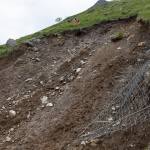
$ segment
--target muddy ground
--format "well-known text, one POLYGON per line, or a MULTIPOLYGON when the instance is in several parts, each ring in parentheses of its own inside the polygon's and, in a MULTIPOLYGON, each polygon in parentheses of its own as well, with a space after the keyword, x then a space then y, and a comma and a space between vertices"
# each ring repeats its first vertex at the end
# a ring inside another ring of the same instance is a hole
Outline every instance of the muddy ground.
POLYGON ((128 75, 135 69, 139 61, 145 61, 149 59, 150 41, 150 30, 139 23, 133 18, 99 24, 89 28, 78 31, 71 31, 65 32, 61 35, 52 35, 33 42, 34 46, 23 44, 17 47, 10 56, 0 59, 0 146, 0 150, 129 150, 127 149, 141 150, 145 149, 149 144, 150 126, 148 121, 133 127, 125 131, 118 131, 112 135, 108 135, 100 138, 96 144, 81 145, 80 140, 77 144, 73 141, 78 141, 80 134, 84 129, 103 108, 105 104, 110 102, 116 88, 124 88, 121 82, 124 77, 127 81, 130 79, 128 75), (111 42, 111 36, 118 32, 123 32, 125 36, 123 39, 117 42, 111 42), (11 113, 12 110, 17 114, 11 113), (142 42, 144 44, 138 44, 142 42))

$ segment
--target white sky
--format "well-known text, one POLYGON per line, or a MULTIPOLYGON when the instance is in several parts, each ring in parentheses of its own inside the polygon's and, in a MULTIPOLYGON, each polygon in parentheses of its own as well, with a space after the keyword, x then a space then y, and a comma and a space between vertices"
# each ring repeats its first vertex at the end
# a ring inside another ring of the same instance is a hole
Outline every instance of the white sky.
POLYGON ((67 17, 78 13, 85 10, 93 5, 98 0, 0 0, 0 44, 5 43, 8 38, 12 38, 15 39, 28 34, 38 31, 55 23, 55 19, 58 17, 66 18, 67 17))

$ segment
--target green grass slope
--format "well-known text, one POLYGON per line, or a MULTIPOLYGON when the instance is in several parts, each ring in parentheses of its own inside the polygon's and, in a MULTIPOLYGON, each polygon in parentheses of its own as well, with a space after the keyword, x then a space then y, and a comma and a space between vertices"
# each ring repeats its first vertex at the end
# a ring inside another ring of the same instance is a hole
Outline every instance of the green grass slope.
MULTIPOLYGON (((49 34, 56 33, 60 33, 67 30, 71 30, 84 28, 89 27, 95 24, 106 21, 116 20, 120 18, 122 19, 125 18, 137 15, 137 19, 140 19, 144 21, 149 22, 150 20, 150 0, 114 0, 113 2, 109 2, 109 3, 105 5, 99 6, 94 7, 84 12, 74 16, 70 17, 59 23, 55 25, 49 27, 43 30, 38 32, 31 35, 26 36, 21 38, 16 41, 19 43, 20 43, 33 38, 34 37, 39 37, 48 36, 49 34), (80 22, 79 26, 72 23, 68 23, 68 19, 74 18, 75 17, 79 18, 80 22)), ((5 46, 0 46, 0 55, 6 54, 5 53, 5 49, 7 54, 10 50, 5 46)))

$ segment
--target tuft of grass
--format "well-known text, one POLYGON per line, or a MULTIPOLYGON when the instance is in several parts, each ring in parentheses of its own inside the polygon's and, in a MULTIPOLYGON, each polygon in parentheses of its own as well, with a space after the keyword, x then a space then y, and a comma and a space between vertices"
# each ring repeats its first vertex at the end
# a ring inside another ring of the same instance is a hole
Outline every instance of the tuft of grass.
MULTIPOLYGON (((80 29, 92 26, 101 22, 109 21, 126 18, 133 16, 137 16, 138 19, 146 22, 150 22, 150 0, 114 0, 114 1, 107 3, 109 4, 101 5, 102 6, 99 5, 87 10, 88 11, 86 11, 74 16, 72 16, 66 19, 59 23, 49 27, 45 29, 35 33, 21 38, 17 40, 18 44, 19 44, 27 40, 29 40, 33 38, 40 38, 44 36, 48 36, 51 34, 56 33, 60 33, 64 31, 69 30, 80 29), (68 21, 66 20, 71 19, 73 18, 76 17, 80 20, 80 24, 76 25, 72 23, 68 23, 68 21)), ((1 48, 0 46, 0 51, 5 51, 3 50, 6 48, 1 48)), ((7 53, 7 48, 6 51, 7 53)))
POLYGON ((2 57, 7 56, 11 51, 12 53, 12 48, 9 47, 5 45, 0 45, 0 57, 2 57))

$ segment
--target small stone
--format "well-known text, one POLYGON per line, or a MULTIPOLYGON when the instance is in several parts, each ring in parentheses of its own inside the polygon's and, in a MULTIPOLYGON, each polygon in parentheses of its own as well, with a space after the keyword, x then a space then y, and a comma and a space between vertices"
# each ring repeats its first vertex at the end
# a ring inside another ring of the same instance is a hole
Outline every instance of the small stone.
POLYGON ((29 78, 24 81, 26 82, 34 80, 31 78, 29 78))
POLYGON ((23 43, 25 44, 25 45, 29 47, 34 47, 33 43, 31 41, 27 41, 23 43))
POLYGON ((53 107, 53 104, 51 103, 49 103, 45 106, 49 107, 53 107))
POLYGON ((11 140, 11 139, 8 135, 6 138, 6 142, 10 142, 11 140))
POLYGON ((61 83, 62 82, 64 81, 64 77, 62 77, 59 79, 61 83))
POLYGON ((15 117, 16 115, 16 111, 12 110, 10 110, 9 113, 10 117, 15 117))
POLYGON ((121 107, 118 105, 116 105, 117 110, 119 108, 121 107))
POLYGON ((31 115, 30 111, 27 116, 27 119, 29 119, 31 115))
POLYGON ((14 128, 10 128, 10 130, 8 131, 13 132, 14 130, 14 128))
POLYGON ((2 109, 6 109, 5 106, 2 106, 2 109))
POLYGON ((145 46, 146 42, 142 42, 138 43, 138 46, 140 47, 145 46))
POLYGON ((55 90, 59 90, 61 88, 57 86, 55 89, 55 90))
POLYGON ((113 127, 117 126, 122 122, 118 121, 114 124, 113 123, 113 127))
POLYGON ((67 79, 70 81, 72 81, 74 78, 74 76, 71 76, 67 79))
POLYGON ((8 96, 7 101, 10 101, 11 99, 11 97, 9 97, 8 96))
POLYGON ((123 48, 119 47, 118 46, 117 50, 121 50, 123 48))
POLYGON ((134 147, 134 144, 131 144, 128 146, 133 147, 134 147))
POLYGON ((108 121, 113 121, 113 119, 114 118, 110 117, 109 116, 108 121))
POLYGON ((44 85, 44 82, 42 81, 39 82, 41 83, 39 84, 44 85))
POLYGON ((39 48, 35 47, 34 46, 33 51, 37 52, 39 50, 37 49, 39 48))
POLYGON ((48 97, 47 96, 43 96, 41 99, 42 104, 47 104, 48 102, 48 97))
POLYGON ((51 96, 54 96, 55 94, 55 92, 51 93, 51 96))
POLYGON ((81 70, 81 68, 77 68, 79 69, 76 69, 76 73, 79 73, 81 70))
POLYGON ((94 142, 92 142, 89 144, 93 147, 96 147, 98 145, 94 142))
POLYGON ((120 79, 119 82, 121 83, 123 83, 127 80, 123 79, 120 79))
POLYGON ((117 109, 113 106, 112 105, 112 110, 115 111, 117 109))
POLYGON ((86 141, 82 141, 81 144, 82 145, 86 145, 86 141))
POLYGON ((86 62, 82 60, 80 61, 83 66, 86 62))
POLYGON ((31 96, 29 95, 24 95, 23 98, 25 99, 27 99, 31 96))
POLYGON ((40 62, 40 59, 39 58, 35 58, 36 63, 37 62, 40 62))

